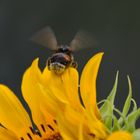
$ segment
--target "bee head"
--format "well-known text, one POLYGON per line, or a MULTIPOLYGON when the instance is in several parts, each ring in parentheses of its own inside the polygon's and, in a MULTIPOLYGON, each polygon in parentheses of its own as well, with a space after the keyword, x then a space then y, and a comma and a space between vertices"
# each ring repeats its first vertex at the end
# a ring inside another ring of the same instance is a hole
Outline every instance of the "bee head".
POLYGON ((67 54, 71 54, 71 50, 69 46, 65 45, 60 45, 58 48, 57 52, 66 53, 67 54))

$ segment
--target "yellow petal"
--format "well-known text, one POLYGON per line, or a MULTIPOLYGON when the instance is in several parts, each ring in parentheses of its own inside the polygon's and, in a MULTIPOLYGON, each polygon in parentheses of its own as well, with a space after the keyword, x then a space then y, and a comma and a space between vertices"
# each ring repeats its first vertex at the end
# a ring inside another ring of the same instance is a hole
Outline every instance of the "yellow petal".
POLYGON ((32 67, 29 67, 26 71, 23 76, 22 85, 22 93, 24 98, 29 106, 31 110, 32 116, 35 123, 41 132, 43 132, 42 129, 41 125, 44 124, 42 125, 46 124, 46 119, 44 115, 42 113, 40 108, 40 104, 44 101, 44 97, 42 93, 40 88, 41 80, 41 72, 39 68, 38 67, 38 59, 37 59, 35 60, 34 60, 31 66, 32 67))
POLYGON ((44 94, 44 99, 46 99, 46 103, 45 101, 41 103, 40 107, 41 111, 46 118, 47 122, 47 124, 49 123, 53 128, 56 132, 57 131, 56 118, 57 113, 59 112, 63 112, 64 108, 64 105, 68 103, 64 103, 57 99, 58 98, 54 96, 51 92, 46 89, 41 84, 40 86, 42 87, 40 87, 42 90, 43 96, 44 94))
MULTIPOLYGON (((60 99, 59 101, 59 97, 58 99, 54 94, 51 93, 53 92, 51 92, 41 85, 40 84, 40 89, 41 89, 44 96, 44 99, 46 99, 46 101, 42 102, 40 107, 43 113, 47 112, 45 113, 49 114, 48 113, 55 117, 58 111, 63 111, 65 103, 66 104, 68 104, 68 102, 63 101, 60 99)), ((55 90, 59 95, 59 92, 56 88, 55 90)))
POLYGON ((79 113, 75 111, 71 108, 68 105, 66 109, 63 113, 64 114, 60 113, 58 116, 57 121, 60 132, 64 140, 78 140, 79 134, 78 136, 79 130, 79 126, 81 121, 81 117, 83 118, 80 113, 79 113))
POLYGON ((86 111, 87 121, 86 123, 88 124, 89 128, 91 134, 94 134, 97 139, 106 139, 107 135, 107 131, 105 125, 98 119, 97 118, 94 113, 94 115, 92 115, 87 112, 86 111))
POLYGON ((17 136, 11 131, 2 127, 0 127, 0 140, 19 140, 17 136))
POLYGON ((67 100, 67 98, 65 92, 64 85, 62 80, 62 76, 60 75, 55 74, 55 73, 48 70, 48 67, 46 67, 43 72, 42 76, 42 80, 44 87, 45 87, 61 101, 64 102, 68 101, 67 100))
POLYGON ((90 111, 91 106, 94 110, 95 114, 99 119, 100 117, 100 116, 96 101, 96 80, 98 72, 98 71, 100 64, 103 54, 104 53, 99 53, 97 54, 90 59, 84 68, 84 69, 81 76, 80 84, 80 88, 82 99, 86 108, 86 109, 90 111))
POLYGON ((78 93, 78 84, 79 76, 77 70, 73 68, 68 68, 62 76, 62 80, 64 84, 65 93, 67 96, 69 102, 73 108, 78 109, 78 108, 81 109, 81 105, 78 93))
POLYGON ((83 124, 82 122, 79 126, 79 140, 84 140, 83 135, 83 124))
POLYGON ((51 72, 46 68, 44 71, 43 76, 38 66, 38 59, 34 60, 31 66, 25 73, 23 77, 22 86, 22 88, 23 96, 26 101, 31 109, 33 119, 35 123, 41 132, 41 124, 43 124, 46 130, 47 128, 48 130, 47 124, 50 123, 54 128, 56 127, 53 122, 54 121, 53 119, 58 111, 60 109, 57 108, 62 108, 65 106, 62 104, 67 104, 68 102, 66 96, 67 96, 65 90, 65 85, 63 82, 62 77, 55 74, 56 73, 51 72), (50 118, 49 118, 45 116, 49 114, 50 118))
POLYGON ((42 79, 43 79, 44 86, 48 88, 51 92, 53 94, 61 101, 63 102, 67 102, 69 103, 74 107, 79 108, 80 104, 78 93, 78 74, 77 70, 73 68, 69 68, 65 70, 65 71, 62 75, 58 75, 53 72, 49 71, 47 67, 46 67, 43 73, 42 79))
POLYGON ((115 132, 110 135, 107 139, 108 140, 133 140, 132 135, 130 133, 123 131, 117 131, 119 132, 115 132))
POLYGON ((88 129, 88 124, 86 118, 85 112, 83 109, 83 112, 80 112, 71 107, 72 106, 67 105, 63 113, 59 113, 57 117, 58 126, 61 134, 64 140, 70 139, 71 140, 92 140, 93 138, 90 134, 89 127, 88 129))
POLYGON ((23 134, 27 133, 29 127, 33 126, 32 125, 30 121, 30 119, 27 113, 18 99, 12 91, 7 87, 3 85, 0 85, 0 123, 6 127, 7 128, 13 131, 18 136, 25 135, 23 134))

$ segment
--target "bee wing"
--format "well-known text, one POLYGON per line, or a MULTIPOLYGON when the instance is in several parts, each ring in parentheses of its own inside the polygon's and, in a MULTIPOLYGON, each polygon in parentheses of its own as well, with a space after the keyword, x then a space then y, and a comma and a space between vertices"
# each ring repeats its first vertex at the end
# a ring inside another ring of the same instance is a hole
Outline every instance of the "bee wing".
POLYGON ((52 50, 56 50, 57 48, 57 42, 56 37, 52 29, 48 26, 40 30, 34 35, 33 36, 31 39, 31 41, 32 41, 40 45, 50 48, 52 50))
POLYGON ((77 33, 72 41, 71 40, 70 46, 72 51, 75 51, 87 48, 92 47, 97 45, 97 42, 96 42, 94 37, 89 33, 85 31, 81 30, 78 32, 77 33))

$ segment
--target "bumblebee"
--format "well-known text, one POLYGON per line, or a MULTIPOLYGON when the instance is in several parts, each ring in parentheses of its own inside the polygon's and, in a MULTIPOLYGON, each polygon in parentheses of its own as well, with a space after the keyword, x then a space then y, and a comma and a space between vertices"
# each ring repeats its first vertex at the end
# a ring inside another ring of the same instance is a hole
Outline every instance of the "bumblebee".
POLYGON ((92 40, 88 33, 84 31, 80 31, 76 34, 74 38, 71 42, 69 46, 67 45, 58 45, 57 42, 56 37, 52 29, 48 26, 44 28, 36 33, 31 39, 34 42, 46 47, 50 48, 53 52, 53 54, 48 58, 46 63, 48 67, 49 70, 54 72, 57 74, 61 74, 69 67, 77 68, 78 64, 77 63, 74 59, 73 52, 83 48, 94 46, 92 45, 96 43, 95 42, 93 39, 92 40))

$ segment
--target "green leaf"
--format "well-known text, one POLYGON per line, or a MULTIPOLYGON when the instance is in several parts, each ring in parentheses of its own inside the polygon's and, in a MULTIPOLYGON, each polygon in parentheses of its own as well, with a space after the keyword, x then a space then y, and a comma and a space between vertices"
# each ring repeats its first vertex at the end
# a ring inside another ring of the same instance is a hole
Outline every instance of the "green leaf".
POLYGON ((107 98, 107 99, 101 107, 100 110, 100 112, 105 124, 110 131, 112 127, 113 113, 114 105, 114 101, 115 97, 117 91, 118 79, 119 72, 117 71, 115 82, 113 87, 108 97, 107 98))
POLYGON ((113 131, 117 131, 121 129, 119 124, 118 121, 118 120, 115 115, 113 116, 114 120, 113 123, 113 127, 112 131, 115 132, 113 131))
MULTIPOLYGON (((124 117, 122 113, 119 109, 115 108, 114 109, 114 110, 122 119, 124 123, 124 126, 127 127, 127 123, 128 124, 125 117, 124 117)), ((120 129, 122 129, 122 127, 119 122, 119 119, 118 122, 117 122, 120 129)))
POLYGON ((127 120, 126 118, 127 123, 127 127, 126 127, 123 129, 130 131, 128 132, 132 132, 135 131, 136 127, 135 129, 136 120, 140 117, 140 107, 138 110, 134 111, 128 115, 127 120))
MULTIPOLYGON (((131 83, 129 76, 127 76, 128 79, 129 91, 128 95, 123 108, 122 114, 125 118, 126 116, 127 115, 131 105, 132 92, 132 88, 131 83)), ((119 120, 119 124, 122 125, 123 123, 123 121, 122 116, 119 120)))
POLYGON ((128 80, 129 89, 129 93, 124 105, 123 112, 122 111, 123 116, 126 116, 127 115, 130 108, 132 95, 132 89, 131 82, 129 76, 127 76, 128 80))
POLYGON ((134 99, 132 97, 131 101, 133 102, 134 108, 133 106, 133 111, 136 111, 137 109, 137 105, 134 99))
POLYGON ((140 140, 140 129, 138 129, 134 131, 132 135, 133 135, 133 139, 136 140, 140 140))
POLYGON ((110 102, 109 103, 107 99, 106 104, 106 109, 105 107, 106 111, 105 113, 104 111, 103 119, 106 126, 109 130, 112 128, 113 112, 112 113, 113 107, 110 102))

